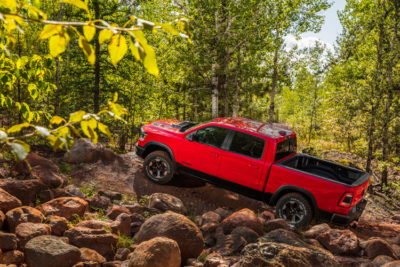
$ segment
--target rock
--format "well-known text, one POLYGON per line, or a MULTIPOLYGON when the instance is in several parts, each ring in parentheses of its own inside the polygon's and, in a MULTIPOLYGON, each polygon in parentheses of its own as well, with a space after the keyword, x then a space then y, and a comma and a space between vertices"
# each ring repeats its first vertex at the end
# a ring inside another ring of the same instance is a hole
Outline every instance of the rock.
POLYGON ((0 210, 0 229, 2 229, 6 218, 4 213, 0 210))
POLYGON ((210 223, 203 224, 201 228, 201 232, 202 231, 204 235, 207 235, 215 232, 216 228, 220 225, 219 224, 212 222, 208 222, 210 223))
POLYGON ((224 235, 222 229, 218 228, 215 236, 216 240, 216 243, 214 247, 212 247, 212 251, 217 252, 222 255, 224 256, 231 255, 235 253, 240 252, 242 249, 247 243, 246 241, 241 235, 235 234, 224 235))
POLYGON ((118 192, 108 191, 104 191, 102 190, 97 193, 101 196, 103 196, 108 198, 112 201, 117 201, 122 200, 122 194, 118 192))
POLYGON ((25 222, 27 223, 22 223, 17 226, 15 231, 18 241, 18 247, 22 249, 28 241, 35 237, 43 235, 50 235, 51 233, 51 228, 50 226, 46 224, 37 223, 25 222))
POLYGON ((73 185, 69 185, 64 188, 67 193, 71 196, 79 197, 80 198, 85 199, 86 197, 85 195, 77 186, 73 185))
POLYGON ((39 210, 28 206, 22 206, 11 210, 6 213, 6 221, 10 232, 15 232, 15 228, 16 228, 18 224, 26 222, 36 223, 40 223, 44 221, 45 217, 39 210))
POLYGON ((395 214, 397 215, 392 216, 392 220, 394 220, 400 222, 400 214, 395 214))
POLYGON ((17 239, 16 235, 12 233, 8 233, 0 231, 0 248, 2 251, 13 250, 17 249, 17 239))
POLYGON ((115 153, 110 149, 107 148, 103 150, 101 155, 101 159, 105 161, 114 161, 116 158, 117 157, 115 153))
POLYGON ((106 259, 96 251, 92 249, 86 248, 85 249, 84 247, 79 249, 80 251, 80 260, 84 262, 88 262, 88 261, 92 262, 101 263, 105 263, 106 261, 106 259))
POLYGON ((258 242, 249 244, 241 251, 240 267, 268 266, 322 266, 326 267, 335 266, 340 266, 333 255, 328 251, 309 245, 302 240, 301 237, 293 233, 283 229, 277 229, 258 239, 258 242))
POLYGON ((385 255, 391 257, 395 259, 397 258, 397 256, 395 252, 388 242, 384 240, 381 238, 371 238, 364 243, 364 248, 365 254, 368 258, 372 259, 380 255, 385 255))
POLYGON ((80 257, 80 253, 79 249, 71 245, 66 243, 59 237, 48 235, 42 235, 29 240, 25 247, 25 255, 27 264, 31 267, 68 267, 73 265, 79 261, 80 257))
POLYGON ((94 145, 89 139, 83 138, 85 139, 81 139, 75 140, 73 145, 69 151, 69 154, 68 152, 64 155, 64 159, 71 163, 86 163, 93 162, 97 161, 100 157, 102 153, 101 146, 99 145, 94 145))
POLYGON ((83 227, 93 229, 104 229, 106 230, 110 228, 110 223, 108 222, 97 220, 86 220, 88 221, 83 221, 78 223, 76 226, 77 227, 83 227))
POLYGON ((382 255, 378 256, 371 262, 370 267, 378 267, 383 266, 383 265, 392 261, 394 261, 395 260, 391 257, 385 255, 382 255))
POLYGON ((337 255, 349 256, 356 255, 360 250, 359 240, 355 234, 349 230, 343 230, 332 229, 320 234, 317 239, 323 246, 333 253, 337 255))
POLYGON ((373 267, 371 266, 370 265, 370 260, 365 258, 359 257, 353 257, 339 256, 335 256, 336 260, 339 262, 339 266, 342 267, 373 267))
POLYGON ((21 264, 24 262, 24 254, 22 251, 16 250, 11 250, 13 251, 8 251, 3 253, 0 260, 0 264, 7 264, 7 266, 10 266, 12 264, 20 265, 21 264))
POLYGON ((165 237, 157 237, 146 241, 145 241, 138 245, 132 254, 129 261, 129 267, 181 267, 181 259, 180 250, 178 245, 175 241, 165 237))
POLYGON ((0 188, 0 209, 2 212, 6 212, 10 210, 21 206, 22 204, 22 202, 17 198, 10 194, 6 191, 0 188))
POLYGON ((183 215, 172 212, 165 212, 167 213, 152 216, 144 222, 136 236, 139 243, 153 238, 159 236, 167 237, 174 240, 178 243, 181 253, 182 261, 185 262, 189 258, 196 258, 202 252, 204 245, 203 237, 200 230, 193 222, 183 215))
POLYGON ((217 208, 214 212, 220 215, 221 219, 222 220, 223 220, 231 215, 232 215, 232 211, 229 210, 225 208, 219 207, 221 208, 217 208))
POLYGON ((329 225, 327 223, 323 223, 323 224, 314 225, 314 226, 309 229, 309 230, 305 232, 304 236, 307 238, 314 238, 314 239, 321 234, 325 232, 326 232, 331 229, 329 225))
POLYGON ((110 226, 112 230, 113 233, 118 234, 125 236, 130 236, 131 234, 131 219, 129 215, 125 213, 121 213, 116 219, 115 221, 110 224, 110 226))
POLYGON ((381 267, 400 267, 400 260, 395 260, 397 261, 393 261, 385 264, 381 267))
POLYGON ((61 236, 68 228, 68 220, 63 217, 62 217, 54 215, 47 217, 48 220, 48 223, 51 227, 51 233, 54 235, 61 236))
POLYGON ((380 221, 377 222, 368 220, 368 221, 364 220, 360 220, 355 224, 355 228, 352 230, 356 232, 357 236, 358 235, 365 239, 367 239, 371 237, 394 238, 400 233, 400 225, 396 224, 388 223, 380 221))
POLYGON ((192 258, 188 259, 186 263, 188 263, 185 265, 192 267, 203 267, 203 263, 196 259, 192 258))
POLYGON ((113 253, 112 248, 116 247, 118 236, 109 232, 104 229, 92 229, 84 227, 73 227, 65 232, 64 235, 70 239, 70 243, 78 247, 84 247, 92 249, 96 251, 102 255, 107 258, 112 257, 113 253))
POLYGON ((107 210, 112 204, 109 198, 104 196, 97 195, 88 199, 89 207, 94 210, 99 209, 107 210))
POLYGON ((143 216, 139 214, 135 213, 130 215, 131 221, 131 227, 132 235, 138 232, 141 226, 144 222, 145 220, 143 216))
POLYGON ((212 211, 208 211, 201 216, 201 220, 200 224, 203 225, 209 223, 214 223, 219 224, 221 221, 221 216, 217 213, 212 211))
MULTIPOLYGON (((109 262, 104 263, 103 262, 102 267, 122 267, 122 262, 120 261, 111 261, 109 262)), ((124 264, 124 267, 127 267, 128 265, 129 264, 124 264)))
POLYGON ((216 253, 210 253, 206 258, 204 262, 203 267, 229 267, 229 261, 225 260, 220 254, 216 253))
POLYGON ((267 229, 267 231, 270 231, 278 229, 285 229, 287 228, 287 224, 285 220, 280 218, 278 219, 273 219, 265 222, 264 225, 265 229, 267 229))
POLYGON ((252 210, 245 208, 234 213, 222 221, 222 226, 225 234, 229 234, 230 233, 236 228, 240 226, 245 226, 252 229, 260 235, 264 234, 263 233, 263 227, 261 222, 254 212, 252 210))
POLYGON ((115 260, 118 260, 123 261, 127 259, 129 254, 132 252, 127 248, 119 248, 119 250, 118 248, 114 257, 115 260))
POLYGON ((68 179, 62 174, 58 166, 51 161, 31 151, 26 158, 26 160, 32 169, 31 170, 32 176, 40 180, 43 184, 47 185, 52 188, 58 187, 68 183, 68 179))
POLYGON ((255 231, 249 228, 244 226, 242 226, 235 228, 232 232, 232 234, 236 234, 242 237, 246 240, 247 243, 252 243, 256 242, 259 236, 255 231))
POLYGON ((157 209, 163 212, 168 210, 171 211, 183 214, 187 214, 187 210, 182 201, 178 198, 174 196, 168 194, 162 193, 153 193, 148 199, 146 203, 147 208, 152 208, 157 209))
POLYGON ((114 220, 122 213, 130 214, 130 211, 125 207, 120 206, 116 205, 113 205, 109 210, 106 215, 108 217, 113 220, 114 220))
POLYGON ((82 218, 89 204, 84 200, 78 197, 61 197, 57 198, 38 206, 38 209, 42 211, 46 216, 51 215, 55 215, 66 218, 68 220, 74 219, 76 215, 82 218))
POLYGON ((0 180, 0 188, 1 188, 20 200, 22 203, 22 205, 28 205, 35 203, 36 197, 41 193, 39 192, 50 188, 44 184, 40 181, 36 179, 27 180, 5 179, 0 180))
POLYGON ((267 211, 263 211, 260 215, 260 217, 266 221, 272 220, 276 218, 275 217, 274 213, 271 212, 266 210, 267 211))

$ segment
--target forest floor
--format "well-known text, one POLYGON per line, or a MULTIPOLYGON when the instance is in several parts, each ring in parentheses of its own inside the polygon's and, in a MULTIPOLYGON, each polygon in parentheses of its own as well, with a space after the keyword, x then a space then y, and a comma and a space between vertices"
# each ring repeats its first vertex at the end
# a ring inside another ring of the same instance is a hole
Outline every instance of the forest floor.
MULTIPOLYGON (((207 211, 215 209, 219 207, 225 207, 233 210, 237 210, 243 208, 249 208, 256 211, 268 210, 273 211, 273 209, 261 201, 257 201, 249 198, 195 179, 187 176, 177 175, 171 184, 165 185, 159 185, 152 182, 145 177, 142 168, 142 160, 133 152, 120 155, 115 160, 110 162, 103 161, 74 165, 70 165, 71 169, 65 173, 70 176, 72 183, 82 188, 88 188, 92 187, 94 191, 105 190, 110 190, 124 194, 127 198, 134 197, 138 199, 151 195, 153 193, 160 192, 174 195, 182 200, 192 215, 199 215, 207 211)), ((363 219, 370 220, 387 220, 400 211, 395 209, 384 195, 368 194, 367 198, 368 204, 362 216, 363 219)), ((356 167, 360 167, 364 164, 361 158, 353 154, 335 151, 323 152, 322 157, 327 159, 351 166, 356 167)), ((63 161, 61 157, 56 155, 53 160, 60 163, 63 161)))

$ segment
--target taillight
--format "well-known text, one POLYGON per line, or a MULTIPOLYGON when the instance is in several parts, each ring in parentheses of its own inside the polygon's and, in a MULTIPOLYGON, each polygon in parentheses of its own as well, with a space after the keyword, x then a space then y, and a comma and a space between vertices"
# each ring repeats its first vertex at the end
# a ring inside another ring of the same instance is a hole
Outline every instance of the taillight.
POLYGON ((353 193, 345 193, 339 202, 339 206, 347 208, 351 206, 353 199, 353 193))
POLYGON ((147 133, 143 130, 143 127, 141 127, 140 131, 139 140, 141 141, 145 141, 143 140, 147 137, 147 133))

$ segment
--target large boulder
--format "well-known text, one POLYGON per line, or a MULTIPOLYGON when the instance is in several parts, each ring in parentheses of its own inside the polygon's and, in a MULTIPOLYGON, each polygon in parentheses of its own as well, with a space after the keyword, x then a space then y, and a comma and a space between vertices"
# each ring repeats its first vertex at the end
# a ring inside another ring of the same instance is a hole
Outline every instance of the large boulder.
POLYGON ((217 228, 215 236, 216 240, 216 244, 212 247, 212 251, 217 252, 222 255, 225 256, 231 255, 240 252, 242 249, 247 243, 245 239, 240 235, 232 232, 232 234, 224 235, 224 234, 221 228, 217 228))
POLYGON ((59 237, 47 235, 42 235, 32 239, 26 244, 25 249, 25 256, 27 264, 31 267, 67 267, 72 266, 80 260, 80 252, 78 248, 66 243, 59 237))
POLYGON ((361 249, 359 243, 358 237, 350 230, 345 230, 331 229, 327 231, 318 235, 317 240, 327 249, 336 255, 351 256, 357 255, 361 249))
POLYGON ((19 199, 14 196, 10 194, 6 191, 0 188, 0 210, 6 213, 6 212, 10 210, 21 206, 22 204, 22 203, 19 199))
POLYGON ((396 261, 389 262, 383 265, 382 267, 399 267, 400 265, 400 260, 396 260, 396 261))
POLYGON ((22 206, 11 210, 6 213, 6 221, 10 232, 15 232, 15 228, 16 228, 18 224, 26 222, 39 223, 43 222, 45 218, 45 217, 39 210, 28 206, 22 206))
POLYGON ((357 233, 357 235, 365 239, 372 237, 393 238, 395 238, 400 232, 400 224, 397 224, 380 221, 361 220, 354 226, 356 227, 352 230, 357 233))
POLYGON ((50 235, 51 233, 51 228, 50 226, 46 224, 36 223, 26 222, 28 223, 23 223, 19 224, 16 228, 16 234, 18 241, 18 247, 22 249, 28 241, 35 237, 43 235, 50 235))
POLYGON ((6 179, 0 179, 0 188, 1 188, 17 198, 22 202, 22 205, 29 205, 35 202, 38 195, 43 191, 50 188, 37 179, 26 180, 6 179))
POLYGON ((381 238, 374 237, 376 238, 371 238, 365 242, 363 242, 362 246, 364 249, 365 254, 368 258, 372 259, 380 255, 385 255, 396 259, 398 256, 394 250, 388 242, 381 238))
POLYGON ((159 210, 163 212, 168 210, 171 211, 183 214, 186 214, 187 210, 185 206, 182 201, 178 198, 174 196, 164 193, 155 193, 151 195, 150 196, 146 202, 146 206, 149 208, 154 208, 159 210))
POLYGON ((375 257, 373 261, 371 262, 369 267, 378 267, 383 266, 383 265, 392 261, 394 261, 395 260, 391 257, 385 255, 381 255, 376 257, 375 257))
POLYGON ((198 227, 190 220, 186 217, 180 214, 172 212, 165 212, 167 213, 152 216, 144 222, 139 231, 135 236, 139 243, 146 241, 158 236, 163 236, 174 240, 178 243, 181 253, 182 261, 184 262, 189 258, 197 258, 203 250, 204 244, 202 233, 198 227))
POLYGON ((61 197, 52 200, 41 205, 37 207, 40 210, 47 216, 50 215, 55 215, 66 218, 68 220, 73 219, 75 215, 82 217, 87 209, 89 204, 84 200, 78 197, 61 197))
POLYGON ((323 223, 321 224, 315 225, 309 229, 309 230, 304 233, 304 236, 307 238, 314 238, 314 239, 321 234, 325 232, 326 232, 331 229, 329 225, 327 223, 323 223))
POLYGON ((104 229, 92 229, 84 227, 73 227, 65 232, 64 235, 69 238, 70 243, 80 248, 84 247, 92 249, 96 251, 105 257, 108 258, 112 257, 113 253, 113 248, 116 248, 118 237, 117 235, 111 233, 104 229))
POLYGON ((0 248, 2 251, 13 250, 17 248, 17 239, 16 235, 12 233, 8 233, 0 231, 0 248))
POLYGON ((62 174, 58 166, 51 161, 31 151, 26 158, 26 162, 30 165, 31 169, 32 176, 40 180, 43 184, 47 185, 52 188, 55 188, 64 185, 68 183, 68 179, 62 174))
POLYGON ((175 241, 168 238, 162 237, 156 237, 138 245, 134 251, 131 255, 129 262, 129 267, 181 267, 181 259, 180 250, 178 245, 175 241))
POLYGON ((252 243, 256 242, 259 237, 258 233, 257 233, 253 230, 249 228, 244 226, 241 226, 234 229, 231 234, 234 235, 239 235, 243 237, 246 241, 248 243, 252 243))
POLYGON ((258 239, 257 243, 248 244, 241 252, 240 267, 268 266, 295 267, 302 266, 323 266, 327 267, 339 265, 334 256, 328 251, 308 244, 297 235, 284 229, 277 229, 258 239))
POLYGON ((252 210, 245 208, 234 213, 222 221, 222 226, 225 234, 229 234, 236 228, 240 226, 245 226, 252 229, 256 232, 261 235, 263 234, 263 226, 260 220, 252 210))
POLYGON ((68 162, 73 163, 83 163, 94 162, 101 158, 102 152, 102 150, 101 145, 94 145, 90 140, 85 138, 86 139, 81 139, 75 140, 73 145, 70 150, 66 153, 64 157, 68 162))

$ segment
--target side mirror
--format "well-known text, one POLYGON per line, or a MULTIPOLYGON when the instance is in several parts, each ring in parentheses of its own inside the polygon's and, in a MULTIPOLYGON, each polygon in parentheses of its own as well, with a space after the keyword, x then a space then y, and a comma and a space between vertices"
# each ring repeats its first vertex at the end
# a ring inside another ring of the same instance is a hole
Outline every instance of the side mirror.
POLYGON ((195 132, 193 133, 192 133, 186 136, 186 139, 190 141, 197 141, 198 139, 198 138, 195 132))

